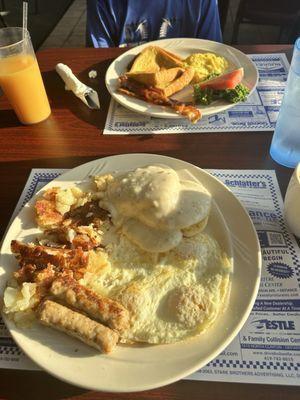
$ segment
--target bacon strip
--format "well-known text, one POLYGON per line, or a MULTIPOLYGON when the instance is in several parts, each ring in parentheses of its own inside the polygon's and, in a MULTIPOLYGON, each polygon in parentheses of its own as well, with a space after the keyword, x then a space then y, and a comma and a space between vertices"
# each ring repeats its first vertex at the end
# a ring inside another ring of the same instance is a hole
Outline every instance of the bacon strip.
POLYGON ((123 75, 119 78, 120 86, 117 92, 141 99, 153 104, 165 106, 169 107, 173 109, 179 114, 183 116, 188 118, 192 123, 196 123, 202 116, 200 111, 192 105, 188 105, 169 98, 164 95, 162 90, 157 88, 149 88, 137 82, 131 81, 128 77, 123 75))
POLYGON ((20 282, 30 279, 31 282, 36 271, 45 269, 49 264, 53 265, 58 273, 59 272, 68 269, 74 272, 75 279, 79 279, 84 275, 88 262, 88 252, 84 252, 80 247, 72 250, 56 248, 50 248, 45 246, 30 244, 24 244, 18 241, 14 240, 11 243, 11 249, 18 260, 21 268, 14 274, 15 278, 20 282))

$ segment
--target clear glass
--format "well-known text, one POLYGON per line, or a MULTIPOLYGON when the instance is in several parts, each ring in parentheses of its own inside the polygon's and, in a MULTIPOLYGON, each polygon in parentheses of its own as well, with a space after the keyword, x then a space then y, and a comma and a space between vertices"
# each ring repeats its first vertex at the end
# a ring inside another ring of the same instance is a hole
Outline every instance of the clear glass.
POLYGON ((19 27, 0 28, 0 85, 17 115, 19 120, 24 124, 33 124, 46 119, 51 113, 49 103, 40 71, 32 45, 29 32, 19 27))
POLYGON ((273 159, 280 164, 288 167, 293 168, 300 162, 300 36, 295 43, 292 60, 289 72, 285 91, 277 121, 271 145, 270 152, 273 159))

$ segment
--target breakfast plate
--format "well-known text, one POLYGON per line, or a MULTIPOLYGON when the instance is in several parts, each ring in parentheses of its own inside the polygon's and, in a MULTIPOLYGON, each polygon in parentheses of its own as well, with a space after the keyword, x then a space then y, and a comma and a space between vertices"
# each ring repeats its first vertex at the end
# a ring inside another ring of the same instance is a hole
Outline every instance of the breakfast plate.
MULTIPOLYGON (((150 42, 133 48, 127 51, 113 61, 107 70, 105 80, 107 88, 113 99, 126 108, 136 112, 158 118, 183 118, 167 107, 151 104, 139 99, 116 92, 119 86, 118 78, 127 71, 128 66, 135 56, 141 52, 145 47, 153 45, 161 47, 182 57, 185 58, 194 53, 211 52, 226 58, 229 63, 229 70, 244 67, 244 77, 242 83, 246 85, 249 89, 251 94, 257 85, 258 77, 258 73, 254 64, 247 55, 236 49, 227 45, 217 42, 207 40, 190 38, 178 38, 174 39, 166 39, 150 42)), ((214 114, 230 109, 238 103, 229 103, 224 100, 218 100, 207 106, 200 105, 199 108, 203 116, 214 114)))
MULTIPOLYGON (((218 355, 236 336, 249 315, 255 300, 259 288, 261 264, 260 248, 255 229, 246 211, 238 200, 226 186, 207 172, 187 162, 164 156, 148 154, 124 154, 96 160, 72 169, 50 183, 45 187, 59 186, 65 188, 80 182, 86 182, 91 175, 97 175, 115 171, 128 171, 138 167, 154 164, 166 165, 177 171, 184 171, 200 181, 211 194, 214 200, 211 215, 206 229, 216 238, 223 251, 233 260, 233 272, 231 278, 231 288, 227 304, 222 313, 208 330, 196 337, 176 344, 158 345, 119 345, 112 354, 102 354, 61 333, 37 324, 28 329, 17 328, 13 322, 4 316, 5 322, 12 336, 21 349, 39 366, 58 378, 87 389, 114 392, 130 392, 151 389, 171 383, 187 376, 205 365, 218 355)), ((10 250, 10 244, 13 239, 32 241, 38 231, 35 226, 33 207, 35 199, 32 199, 21 211, 11 225, 4 239, 1 250, 0 267, 1 284, 0 291, 2 296, 6 283, 17 264, 10 250)))

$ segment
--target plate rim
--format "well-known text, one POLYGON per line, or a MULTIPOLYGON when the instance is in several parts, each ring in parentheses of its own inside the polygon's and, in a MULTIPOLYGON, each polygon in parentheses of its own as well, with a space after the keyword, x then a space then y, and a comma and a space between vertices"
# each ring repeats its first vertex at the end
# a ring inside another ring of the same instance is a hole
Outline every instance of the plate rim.
MULTIPOLYGON (((63 381, 76 386, 90 390, 107 391, 113 393, 121 393, 136 392, 158 388, 175 382, 195 372, 204 366, 222 352, 231 342, 236 336, 243 326, 249 316, 257 296, 260 282, 262 261, 259 240, 253 223, 245 208, 241 202, 225 184, 209 172, 189 162, 176 158, 163 155, 148 153, 127 153, 99 158, 80 165, 65 172, 55 179, 50 182, 38 191, 33 197, 24 207, 33 200, 41 191, 59 181, 67 175, 77 169, 89 164, 105 162, 108 159, 115 159, 125 157, 141 157, 140 164, 147 162, 145 157, 156 157, 162 161, 170 159, 174 162, 179 162, 192 169, 195 168, 213 180, 230 194, 233 199, 238 203, 241 209, 247 217, 256 245, 258 251, 255 255, 256 263, 256 280, 252 291, 252 295, 247 307, 246 311, 242 317, 238 319, 238 325, 234 330, 217 348, 217 349, 204 359, 191 367, 169 378, 159 382, 141 386, 137 384, 135 388, 131 387, 127 389, 122 387, 113 389, 109 386, 102 385, 98 386, 85 385, 84 383, 78 383, 71 379, 66 378, 57 372, 47 368, 44 364, 32 357, 28 350, 24 350, 18 339, 10 328, 14 326, 13 322, 9 321, 7 317, 2 314, 3 319, 10 333, 15 341, 25 354, 36 364, 49 374, 63 381)), ((1 245, 0 256, 0 267, 2 267, 2 257, 4 248, 10 231, 15 221, 23 208, 18 213, 9 226, 5 234, 1 245)), ((234 245, 232 242, 233 254, 235 254, 234 245)), ((227 221, 225 216, 222 214, 225 221, 227 221)), ((72 179, 72 183, 77 182, 72 179)))
MULTIPOLYGON (((149 42, 130 48, 111 62, 105 74, 105 84, 108 91, 112 98, 118 103, 129 110, 155 118, 164 119, 182 119, 183 117, 169 110, 165 111, 163 106, 152 105, 156 107, 160 107, 161 111, 156 111, 152 112, 146 109, 146 106, 140 106, 145 108, 136 110, 135 105, 132 101, 137 101, 148 104, 142 100, 128 97, 124 98, 112 88, 108 80, 109 75, 113 69, 115 64, 121 61, 123 57, 124 57, 130 53, 137 53, 145 47, 153 45, 166 44, 180 40, 191 42, 208 44, 209 45, 216 44, 227 49, 232 50, 240 56, 246 57, 249 63, 255 72, 256 77, 254 86, 252 87, 248 96, 252 94, 258 84, 259 76, 257 68, 253 61, 244 53, 240 50, 227 44, 210 40, 197 38, 167 38, 149 42), (165 112, 168 115, 164 115, 165 112)), ((227 110, 237 105, 241 104, 241 102, 236 103, 231 103, 221 106, 219 110, 215 111, 213 109, 206 112, 204 108, 198 107, 202 113, 203 117, 226 111, 227 110)))

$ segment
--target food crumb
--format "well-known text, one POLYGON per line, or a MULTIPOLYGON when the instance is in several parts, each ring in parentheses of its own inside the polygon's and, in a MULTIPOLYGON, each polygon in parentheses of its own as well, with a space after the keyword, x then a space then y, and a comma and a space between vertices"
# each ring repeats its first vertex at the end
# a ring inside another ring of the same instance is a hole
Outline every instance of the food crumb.
POLYGON ((90 70, 88 74, 89 78, 96 78, 97 76, 97 72, 94 70, 90 70))

